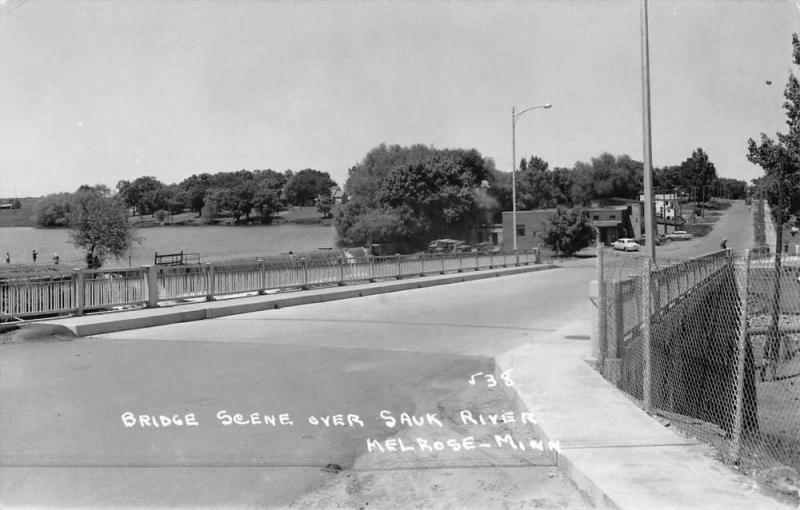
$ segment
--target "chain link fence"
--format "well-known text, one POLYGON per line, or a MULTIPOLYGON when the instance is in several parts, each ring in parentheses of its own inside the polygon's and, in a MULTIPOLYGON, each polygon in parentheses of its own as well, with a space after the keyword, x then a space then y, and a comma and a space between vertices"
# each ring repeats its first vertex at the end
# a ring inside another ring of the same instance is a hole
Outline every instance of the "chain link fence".
POLYGON ((604 376, 662 422, 679 430, 714 447, 718 458, 784 492, 800 498, 800 306, 800 257, 770 258, 769 254, 749 251, 734 255, 730 250, 723 250, 689 260, 660 260, 655 264, 643 256, 600 254, 598 261, 598 364, 604 376))

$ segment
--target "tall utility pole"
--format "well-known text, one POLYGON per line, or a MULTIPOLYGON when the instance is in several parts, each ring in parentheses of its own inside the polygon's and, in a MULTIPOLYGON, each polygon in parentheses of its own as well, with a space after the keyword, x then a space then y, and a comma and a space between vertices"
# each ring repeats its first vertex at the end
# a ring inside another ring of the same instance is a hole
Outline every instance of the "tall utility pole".
POLYGON ((645 220, 646 252, 654 264, 656 260, 655 249, 655 215, 652 184, 652 154, 651 131, 650 100, 649 51, 647 0, 641 0, 641 40, 642 62, 642 90, 643 112, 643 144, 644 148, 643 177, 645 208, 645 220))
POLYGON ((512 107, 512 193, 512 224, 513 250, 517 251, 517 216, 516 193, 516 172, 517 164, 516 159, 515 136, 515 128, 517 120, 520 116, 529 111, 536 109, 548 109, 553 106, 549 103, 544 104, 525 109, 517 113, 516 111, 516 107, 512 107))

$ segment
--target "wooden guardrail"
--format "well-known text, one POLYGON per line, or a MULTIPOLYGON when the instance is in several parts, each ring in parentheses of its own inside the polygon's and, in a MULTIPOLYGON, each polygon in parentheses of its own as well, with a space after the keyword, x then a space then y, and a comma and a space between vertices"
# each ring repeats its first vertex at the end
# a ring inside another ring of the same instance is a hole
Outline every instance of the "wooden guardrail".
POLYGON ((87 270, 78 269, 44 275, 36 274, 0 276, 0 321, 4 321, 56 315, 78 314, 135 307, 157 307, 159 303, 201 298, 212 300, 219 296, 247 294, 364 282, 540 263, 541 256, 538 248, 519 252, 431 254, 326 258, 311 260, 303 258, 267 262, 263 259, 233 263, 227 262, 175 265, 167 264, 125 269, 87 270))

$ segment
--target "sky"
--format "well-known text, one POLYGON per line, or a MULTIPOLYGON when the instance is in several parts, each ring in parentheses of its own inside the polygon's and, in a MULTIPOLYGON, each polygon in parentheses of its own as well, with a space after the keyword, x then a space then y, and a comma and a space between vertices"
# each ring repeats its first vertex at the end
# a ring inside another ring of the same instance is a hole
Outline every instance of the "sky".
MULTIPOLYGON (((262 169, 285 170, 318 169, 344 185, 348 170, 379 144, 423 144, 441 148, 475 148, 502 170, 512 170, 511 112, 550 102, 553 108, 532 110, 517 119, 516 158, 538 154, 553 166, 568 167, 606 152, 643 160, 640 0, 356 1, 146 0, 0 0, 0 197, 38 196, 77 189, 82 184, 104 184, 113 189, 118 181, 151 174, 166 183, 179 182, 194 173, 262 169)), ((653 165, 679 164, 701 146, 722 176, 750 181, 762 171, 746 160, 747 139, 786 130, 782 94, 790 72, 800 73, 791 60, 791 35, 800 31, 800 2, 793 0, 649 0, 653 165)))

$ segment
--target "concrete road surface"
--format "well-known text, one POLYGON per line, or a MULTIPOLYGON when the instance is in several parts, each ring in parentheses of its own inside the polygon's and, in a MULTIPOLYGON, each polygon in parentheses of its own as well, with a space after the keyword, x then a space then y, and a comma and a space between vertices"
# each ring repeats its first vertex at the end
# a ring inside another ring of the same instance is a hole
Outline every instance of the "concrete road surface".
POLYGON ((725 210, 710 232, 706 236, 696 237, 688 241, 672 241, 656 248, 658 257, 682 259, 689 258, 718 250, 723 239, 727 239, 727 247, 737 253, 745 249, 752 248, 755 244, 753 222, 753 218, 755 211, 755 205, 751 206, 745 204, 744 200, 733 200, 729 208, 725 210))
MULTIPOLYGON (((0 459, 0 502, 3 508, 28 507, 333 507, 572 508, 589 506, 585 499, 540 450, 518 446, 535 444, 537 439, 512 394, 513 372, 502 382, 494 371, 494 356, 555 330, 570 322, 589 332, 588 282, 593 276, 593 261, 587 260, 561 269, 118 333, 70 341, 0 345, 0 459)), ((564 342, 588 342, 588 337, 575 334, 564 342)))

